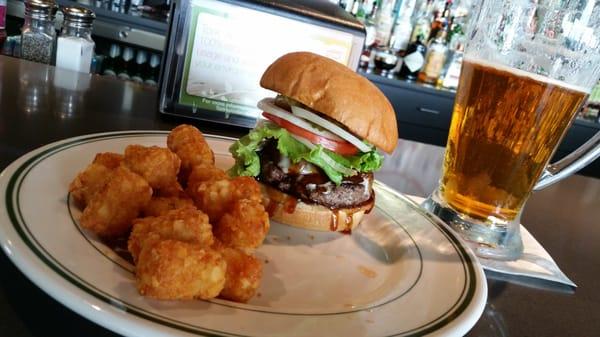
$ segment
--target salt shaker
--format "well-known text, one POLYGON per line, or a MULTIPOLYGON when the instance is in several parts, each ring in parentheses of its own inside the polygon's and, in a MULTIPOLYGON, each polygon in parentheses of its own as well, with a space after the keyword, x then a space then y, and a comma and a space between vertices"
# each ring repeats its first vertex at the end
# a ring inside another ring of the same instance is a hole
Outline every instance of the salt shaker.
POLYGON ((56 34, 54 26, 54 17, 56 12, 57 6, 54 0, 25 0, 25 7, 24 23, 21 32, 21 58, 28 60, 47 64, 51 64, 56 34))
POLYGON ((79 7, 64 7, 62 10, 64 17, 63 26, 60 35, 57 40, 56 67, 82 72, 89 73, 93 56, 95 44, 91 37, 93 22, 95 18, 95 13, 88 9, 79 7))

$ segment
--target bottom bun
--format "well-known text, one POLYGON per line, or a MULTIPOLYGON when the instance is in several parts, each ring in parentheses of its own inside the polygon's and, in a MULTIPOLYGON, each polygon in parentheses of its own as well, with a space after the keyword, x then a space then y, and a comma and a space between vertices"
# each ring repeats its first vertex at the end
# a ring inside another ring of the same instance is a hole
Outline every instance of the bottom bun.
POLYGON ((368 202, 358 207, 350 208, 341 208, 333 210, 324 206, 316 204, 308 204, 288 194, 282 192, 276 189, 261 183, 261 187, 263 194, 264 203, 271 219, 278 222, 295 227, 314 230, 346 232, 350 231, 360 223, 364 215, 368 213, 374 206, 373 198, 368 202))

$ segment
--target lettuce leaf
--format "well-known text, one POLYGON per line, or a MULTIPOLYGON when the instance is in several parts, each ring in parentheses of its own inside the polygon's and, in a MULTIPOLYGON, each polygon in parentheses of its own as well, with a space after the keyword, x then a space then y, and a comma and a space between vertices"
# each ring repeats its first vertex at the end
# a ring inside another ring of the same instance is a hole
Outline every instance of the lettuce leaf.
POLYGON ((321 168, 329 178, 330 180, 339 185, 345 176, 329 164, 323 159, 325 155, 330 157, 337 163, 349 169, 353 169, 360 172, 371 172, 381 168, 383 157, 373 149, 372 151, 351 156, 343 156, 326 149, 319 145, 311 149, 297 140, 287 131, 272 123, 264 123, 264 124, 252 130, 245 136, 236 141, 229 149, 236 161, 235 165, 229 170, 229 174, 233 176, 258 176, 260 172, 260 160, 258 153, 265 139, 273 138, 277 140, 277 147, 281 154, 289 158, 292 163, 297 163, 303 159, 321 168))

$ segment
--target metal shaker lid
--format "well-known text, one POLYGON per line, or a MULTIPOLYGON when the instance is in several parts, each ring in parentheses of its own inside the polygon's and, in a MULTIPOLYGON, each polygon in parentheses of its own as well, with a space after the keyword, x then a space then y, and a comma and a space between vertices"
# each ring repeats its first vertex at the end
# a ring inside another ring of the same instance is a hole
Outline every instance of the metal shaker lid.
POLYGON ((25 8, 25 15, 28 16, 39 19, 48 19, 53 20, 58 6, 54 0, 27 0, 24 2, 25 8))
POLYGON ((64 24, 81 27, 91 27, 93 22, 95 18, 95 13, 91 10, 86 8, 80 7, 64 7, 60 10, 62 10, 64 17, 64 24))
POLYGON ((96 14, 92 11, 86 8, 80 7, 64 7, 61 9, 65 19, 64 24, 67 25, 79 27, 92 27, 96 14))

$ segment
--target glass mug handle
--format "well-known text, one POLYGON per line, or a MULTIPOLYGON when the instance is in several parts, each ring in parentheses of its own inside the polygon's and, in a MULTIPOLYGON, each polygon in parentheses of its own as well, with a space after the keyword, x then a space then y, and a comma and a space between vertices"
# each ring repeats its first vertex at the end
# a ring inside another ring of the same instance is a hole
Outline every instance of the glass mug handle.
POLYGON ((571 153, 555 163, 548 165, 538 182, 534 187, 535 191, 543 189, 567 177, 581 169, 593 161, 600 156, 600 131, 577 149, 571 153))

